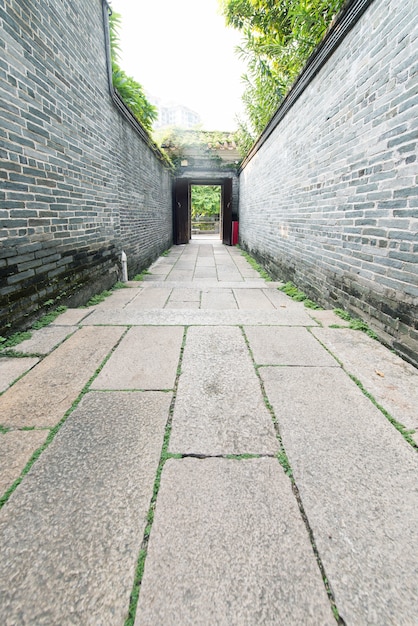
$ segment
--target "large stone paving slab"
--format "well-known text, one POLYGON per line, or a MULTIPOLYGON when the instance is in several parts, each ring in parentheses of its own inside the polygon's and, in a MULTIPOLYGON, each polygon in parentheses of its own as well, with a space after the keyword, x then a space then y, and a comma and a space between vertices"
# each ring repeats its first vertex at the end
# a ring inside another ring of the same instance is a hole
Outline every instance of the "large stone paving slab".
POLYGON ((194 273, 194 277, 199 280, 200 279, 216 279, 217 275, 216 269, 214 268, 200 268, 202 269, 196 268, 194 273))
POLYGON ((171 288, 161 288, 155 287, 149 288, 146 286, 139 294, 126 305, 125 309, 128 311, 133 310, 162 309, 166 303, 171 293, 171 288))
MULTIPOLYGON (((193 280, 193 270, 176 269, 176 267, 170 272, 169 277, 170 281, 176 281, 181 282, 185 281, 185 282, 193 280)), ((160 277, 145 276, 145 280, 154 280, 156 279, 161 280, 160 277)))
POLYGON ((202 297, 201 308, 207 310, 217 310, 238 309, 238 306, 232 290, 230 289, 208 289, 202 291, 202 297))
POLYGON ((174 626, 181 624, 229 626, 233 625, 282 624, 288 626, 331 625, 335 624, 320 573, 288 479, 275 459, 230 460, 222 459, 184 459, 168 461, 164 466, 154 522, 152 529, 137 612, 135 626, 152 626, 159 624, 174 626))
POLYGON ((158 327, 148 326, 131 328, 92 384, 92 389, 111 389, 115 390, 132 389, 148 389, 155 390, 170 389, 174 387, 177 369, 183 337, 183 327, 158 327))
POLYGON ((418 550, 418 490, 417 486, 418 466, 417 454, 380 412, 361 392, 341 368, 280 368, 274 367, 260 369, 268 397, 278 418, 284 443, 325 570, 335 595, 337 607, 346 624, 415 625, 418 612, 418 550))
POLYGON ((199 289, 183 288, 174 288, 170 296, 169 302, 188 302, 186 303, 195 302, 200 302, 200 293, 201 293, 199 289))
POLYGON ((118 308, 122 308, 129 304, 138 294, 138 289, 127 287, 116 290, 113 292, 101 302, 93 307, 96 309, 103 310, 118 308))
POLYGON ((64 416, 101 363, 123 334, 124 329, 108 327, 87 327, 80 330, 62 344, 0 397, 0 412, 3 425, 18 428, 26 426, 53 426, 64 416))
POLYGON ((200 307, 200 303, 196 301, 186 302, 174 301, 170 301, 165 305, 165 309, 189 310, 194 309, 199 309, 200 307))
POLYGON ((68 309, 62 313, 52 322, 51 326, 73 326, 78 324, 91 313, 95 309, 91 308, 78 308, 74 309, 68 309))
MULTIPOLYGON (((322 329, 315 329, 314 334, 343 364, 345 369, 360 380, 369 393, 398 421, 409 429, 418 431, 418 370, 403 360, 381 344, 364 334, 354 330, 322 329)), ((416 432, 412 436, 418 444, 418 433, 416 432)))
MULTIPOLYGON (((287 295, 282 292, 276 288, 270 286, 271 283, 266 283, 266 287, 263 291, 264 295, 271 301, 275 308, 288 308, 298 309, 305 310, 303 303, 297 302, 293 300, 287 295)), ((310 312, 305 311, 306 315, 310 312)))
MULTIPOLYGON (((24 357, 20 358, 10 357, 0 357, 0 393, 4 391, 23 374, 29 371, 32 367, 38 363, 39 359, 35 357, 24 357)), ((0 424, 4 423, 1 410, 0 409, 0 424)), ((1 398, 0 400, 0 407, 1 405, 1 398)))
POLYGON ((157 326, 200 325, 214 326, 237 325, 306 326, 314 326, 315 322, 306 314, 303 308, 263 310, 250 311, 246 310, 216 310, 202 309, 192 310, 158 309, 136 310, 132 304, 122 310, 100 311, 95 311, 80 324, 85 325, 152 325, 157 326))
POLYGON ((332 310, 312 310, 308 313, 313 319, 318 321, 322 326, 327 327, 333 325, 337 325, 343 327, 349 327, 350 322, 345 320, 340 317, 332 310))
POLYGON ((150 267, 150 272, 155 275, 164 276, 168 275, 172 268, 173 268, 174 262, 172 263, 163 263, 155 264, 150 267))
POLYGON ((240 309, 261 310, 270 310, 275 308, 270 299, 265 295, 264 290, 260 289, 259 290, 249 289, 242 289, 234 291, 234 293, 236 298, 240 309))
POLYGON ((244 327, 256 364, 314 366, 331 366, 339 367, 338 363, 319 343, 306 328, 294 327, 244 327))
POLYGON ((156 474, 171 397, 163 393, 120 393, 88 393, 3 508, 0 514, 0 605, 1 623, 7 626, 26 624, 60 624, 122 626, 126 619, 135 570, 156 474))
POLYGON ((22 342, 15 347, 15 350, 23 353, 32 354, 38 354, 45 355, 50 352, 68 336, 78 330, 78 326, 56 326, 51 325, 32 332, 32 337, 29 339, 22 342))
POLYGON ((172 432, 169 446, 171 452, 207 454, 276 453, 278 446, 271 417, 265 406, 257 376, 240 329, 236 327, 196 327, 188 330, 173 418, 172 432))
POLYGON ((0 434, 0 495, 4 493, 13 483, 19 476, 34 452, 43 445, 49 433, 49 430, 32 430, 28 431, 11 431, 4 434, 0 434))

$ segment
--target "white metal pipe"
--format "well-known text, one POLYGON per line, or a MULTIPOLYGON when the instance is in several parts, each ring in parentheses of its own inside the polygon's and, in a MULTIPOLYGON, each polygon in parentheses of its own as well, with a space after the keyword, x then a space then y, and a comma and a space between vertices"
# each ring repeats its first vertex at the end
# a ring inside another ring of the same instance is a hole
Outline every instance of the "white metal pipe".
POLYGON ((128 280, 127 260, 127 257, 124 251, 122 251, 121 254, 122 274, 122 282, 127 282, 128 280))

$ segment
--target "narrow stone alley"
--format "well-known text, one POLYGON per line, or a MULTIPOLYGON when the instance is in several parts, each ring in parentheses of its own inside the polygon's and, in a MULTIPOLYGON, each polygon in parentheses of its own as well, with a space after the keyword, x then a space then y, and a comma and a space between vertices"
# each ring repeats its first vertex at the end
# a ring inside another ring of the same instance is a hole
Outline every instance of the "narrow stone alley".
POLYGON ((418 625, 418 508, 416 434, 404 438, 387 416, 410 432, 418 427, 418 371, 368 336, 350 328, 331 311, 309 310, 277 289, 279 283, 265 282, 236 248, 223 246, 218 239, 201 237, 171 250, 155 262, 141 282, 131 282, 94 307, 68 310, 17 348, 19 356, 0 359, 1 484, 3 492, 10 494, 0 513, 0 610, 2 624, 156 625, 306 625, 345 624, 418 625))

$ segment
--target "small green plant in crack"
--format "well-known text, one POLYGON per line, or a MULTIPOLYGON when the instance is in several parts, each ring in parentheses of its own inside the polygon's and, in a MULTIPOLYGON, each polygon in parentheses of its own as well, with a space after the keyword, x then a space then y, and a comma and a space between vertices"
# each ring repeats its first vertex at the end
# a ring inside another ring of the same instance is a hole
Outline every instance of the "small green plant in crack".
POLYGON ((278 452, 277 457, 280 464, 283 468, 285 473, 289 478, 293 478, 293 472, 288 458, 286 453, 285 454, 284 450, 278 452))
POLYGON ((111 291, 112 291, 123 289, 128 288, 130 287, 123 282, 119 281, 117 281, 113 286, 111 289, 111 291))
POLYGON ((0 337, 0 348, 4 356, 9 356, 19 357, 28 356, 28 354, 16 352, 7 351, 8 348, 12 348, 17 345, 26 340, 31 339, 33 330, 38 330, 49 325, 62 313, 68 308, 64 306, 60 306, 48 313, 35 322, 30 330, 15 333, 8 338, 0 337))
POLYGON ((268 273, 252 256, 242 249, 240 248, 241 253, 254 270, 255 269, 266 282, 271 282, 272 280, 271 276, 268 273))
POLYGON ((42 317, 34 323, 32 327, 34 330, 38 330, 49 325, 60 315, 67 310, 67 306, 60 306, 42 317))
POLYGON ((91 297, 85 305, 79 308, 85 308, 89 307, 94 306, 102 302, 111 295, 114 291, 126 288, 130 288, 124 283, 118 280, 111 288, 107 290, 102 291, 102 292, 91 297))
POLYGON ((354 318, 347 312, 339 308, 334 309, 334 313, 342 319, 349 322, 349 328, 354 330, 358 330, 363 332, 373 339, 378 340, 378 336, 368 325, 368 324, 359 318, 354 318))
POLYGON ((371 330, 367 324, 367 323, 360 319, 354 319, 350 321, 349 328, 355 330, 359 330, 363 332, 373 339, 377 340, 378 338, 377 334, 372 330, 371 330))
POLYGON ((137 605, 141 586, 148 546, 149 536, 150 536, 158 494, 160 487, 162 471, 165 464, 168 459, 182 459, 183 455, 173 454, 168 452, 169 442, 172 426, 172 420, 178 385, 179 375, 183 358, 188 327, 186 326, 183 333, 183 339, 178 363, 176 381, 174 386, 173 395, 169 411, 169 415, 165 429, 162 448, 153 488, 153 492, 147 517, 147 525, 145 530, 141 547, 139 553, 130 600, 128 615, 124 626, 134 626, 137 605))
POLYGON ((37 353, 31 353, 23 352, 16 350, 13 348, 9 349, 5 349, 0 352, 0 356, 2 357, 25 358, 42 358, 44 355, 37 353))
POLYGON ((89 307, 94 306, 102 302, 108 297, 110 296, 112 292, 108 290, 104 290, 104 291, 91 297, 86 304, 85 307, 89 307))
POLYGON ((290 297, 295 301, 299 302, 303 302, 305 307, 310 309, 317 310, 321 310, 321 307, 307 297, 305 293, 297 288, 292 282, 288 282, 278 289, 283 292, 290 297))
POLYGON ((168 249, 164 251, 161 255, 163 257, 167 257, 169 254, 171 249, 168 249))
POLYGON ((137 281, 139 282, 143 280, 145 275, 148 275, 152 273, 150 271, 146 269, 147 270, 143 270, 142 272, 138 274, 133 277, 133 281, 137 281))
POLYGON ((6 434, 10 430, 9 428, 4 426, 0 424, 0 434, 6 434))
POLYGON ((352 320, 352 316, 347 312, 344 310, 340 308, 335 308, 333 311, 337 316, 344 320, 349 322, 352 320))
POLYGON ((304 300, 304 306, 307 308, 315 310, 321 310, 321 307, 315 303, 315 302, 307 298, 308 299, 304 300))
POLYGON ((279 290, 283 292, 294 300, 300 302, 304 301, 307 297, 305 293, 301 291, 291 282, 287 282, 286 284, 278 288, 279 290))
POLYGON ((160 487, 162 470, 166 461, 170 456, 167 451, 171 428, 171 423, 169 422, 166 427, 160 460, 155 479, 153 489, 153 493, 149 509, 147 515, 147 523, 145 528, 141 548, 138 557, 130 600, 128 616, 125 622, 124 626, 133 626, 135 621, 136 610, 142 581, 147 553, 148 543, 152 527, 158 493, 160 487))
POLYGON ((134 577, 134 584, 132 592, 130 598, 130 605, 129 614, 125 622, 125 626, 133 626, 135 621, 135 612, 139 597, 140 587, 140 582, 143 577, 144 570, 147 553, 146 549, 141 548, 140 550, 134 577))
POLYGON ((408 430, 404 425, 399 422, 383 407, 378 403, 372 394, 367 391, 359 379, 352 374, 348 374, 349 376, 362 392, 383 414, 388 420, 401 434, 408 443, 414 448, 418 450, 418 445, 411 436, 413 434, 416 432, 415 429, 408 430))
POLYGON ((2 341, 3 340, 0 344, 0 348, 3 350, 14 347, 23 341, 30 339, 32 337, 32 333, 29 331, 24 331, 22 332, 17 332, 12 335, 8 338, 1 337, 2 341))

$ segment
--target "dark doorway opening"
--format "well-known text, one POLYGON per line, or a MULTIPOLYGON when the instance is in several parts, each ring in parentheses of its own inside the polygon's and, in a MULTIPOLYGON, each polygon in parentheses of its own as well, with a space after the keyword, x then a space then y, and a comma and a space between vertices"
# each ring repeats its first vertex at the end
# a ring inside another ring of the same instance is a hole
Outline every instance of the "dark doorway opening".
POLYGON ((192 237, 192 189, 195 187, 218 187, 220 199, 219 221, 220 235, 224 244, 231 245, 232 239, 232 178, 226 178, 215 180, 204 180, 179 178, 175 180, 173 197, 174 231, 174 240, 177 245, 188 243, 192 237))

